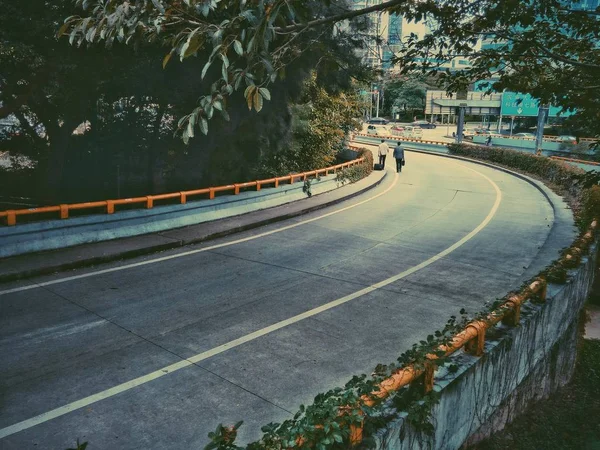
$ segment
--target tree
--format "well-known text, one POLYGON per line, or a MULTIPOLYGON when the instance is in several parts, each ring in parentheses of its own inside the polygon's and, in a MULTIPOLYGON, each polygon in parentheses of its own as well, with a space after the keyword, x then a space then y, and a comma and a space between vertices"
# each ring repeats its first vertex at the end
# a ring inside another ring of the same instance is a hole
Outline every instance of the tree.
POLYGON ((215 112, 225 110, 227 98, 237 91, 243 92, 249 108, 259 111, 271 97, 270 85, 285 76, 287 66, 325 34, 330 33, 333 25, 377 11, 384 11, 404 15, 407 19, 435 24, 434 31, 421 39, 411 37, 406 43, 406 49, 395 59, 404 72, 437 70, 437 62, 460 56, 473 59, 473 68, 445 76, 446 88, 456 91, 474 81, 497 76, 494 89, 506 88, 530 93, 546 102, 577 110, 596 131, 600 126, 600 101, 597 94, 600 65, 598 12, 582 12, 560 0, 534 0, 527 2, 512 0, 428 0, 417 2, 406 0, 390 0, 358 10, 331 8, 332 2, 307 2, 302 0, 120 0, 78 0, 77 4, 87 10, 87 16, 70 16, 60 30, 75 44, 103 42, 110 46, 116 40, 129 43, 162 42, 169 47, 165 64, 174 56, 182 60, 201 53, 205 63, 199 79, 206 77, 210 69, 219 66, 208 93, 200 98, 198 106, 181 120, 180 126, 185 140, 193 135, 196 125, 206 134, 209 120, 215 112), (494 36, 498 48, 478 50, 476 44, 483 36, 494 36))
POLYGON ((285 150, 269 158, 265 158, 262 163, 262 171, 265 176, 276 176, 283 173, 307 171, 328 166, 333 164, 339 152, 344 149, 346 138, 349 132, 358 128, 360 124, 356 118, 360 116, 360 105, 358 96, 355 88, 348 93, 344 92, 329 92, 318 83, 316 73, 313 73, 304 83, 302 95, 292 107, 291 138, 289 144, 285 150))
POLYGON ((133 196, 255 179, 264 168, 263 162, 286 152, 291 144, 291 129, 295 102, 300 101, 304 81, 315 70, 317 84, 329 94, 339 94, 351 88, 351 76, 368 76, 352 53, 358 44, 351 33, 311 35, 311 53, 298 53, 286 67, 286 78, 268 87, 273 99, 265 104, 261 114, 249 110, 244 97, 226 97, 226 114, 219 114, 217 105, 213 105, 212 133, 208 136, 198 136, 186 146, 174 136, 178 120, 196 107, 198 97, 211 88, 212 78, 219 76, 220 67, 211 66, 204 80, 199 79, 205 63, 202 57, 186 59, 185 64, 170 64, 163 70, 161 66, 165 51, 160 45, 140 45, 136 48, 116 44, 110 51, 99 48, 86 49, 70 46, 63 40, 56 40, 56 32, 73 5, 73 0, 33 0, 23 3, 0 0, 3 14, 0 18, 0 118, 15 123, 4 132, 0 132, 0 148, 28 164, 0 171, 0 196, 15 195, 32 198, 31 203, 77 202, 121 196, 133 196), (83 123, 87 124, 85 134, 72 134, 83 123))
POLYGON ((405 117, 412 120, 412 113, 415 109, 422 113, 425 106, 427 90, 435 86, 434 80, 428 80, 426 76, 411 74, 398 77, 386 84, 385 97, 386 95, 386 111, 390 112, 395 111, 402 112, 405 117))

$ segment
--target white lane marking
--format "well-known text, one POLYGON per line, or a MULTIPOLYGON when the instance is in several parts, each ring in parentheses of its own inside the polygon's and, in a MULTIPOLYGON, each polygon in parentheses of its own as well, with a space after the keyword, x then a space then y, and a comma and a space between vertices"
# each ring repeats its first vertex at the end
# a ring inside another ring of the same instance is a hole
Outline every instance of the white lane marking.
POLYGON ((395 187, 398 181, 398 174, 396 174, 392 184, 382 192, 355 204, 309 219, 266 232, 232 241, 201 248, 154 259, 144 261, 78 275, 67 277, 45 282, 28 285, 0 291, 0 296, 12 293, 24 291, 85 278, 147 265, 187 256, 216 249, 241 243, 267 236, 276 233, 284 231, 334 215, 361 205, 371 201, 385 194, 395 187))
POLYGON ((484 174, 463 165, 458 164, 484 177, 494 188, 496 192, 496 199, 492 208, 486 217, 477 227, 464 237, 446 249, 423 262, 394 276, 333 301, 251 333, 186 359, 130 381, 55 409, 0 430, 0 439, 35 426, 115 395, 202 361, 278 330, 316 315, 386 286, 410 275, 432 264, 458 248, 470 240, 489 224, 496 213, 502 200, 502 194, 498 186, 484 174))

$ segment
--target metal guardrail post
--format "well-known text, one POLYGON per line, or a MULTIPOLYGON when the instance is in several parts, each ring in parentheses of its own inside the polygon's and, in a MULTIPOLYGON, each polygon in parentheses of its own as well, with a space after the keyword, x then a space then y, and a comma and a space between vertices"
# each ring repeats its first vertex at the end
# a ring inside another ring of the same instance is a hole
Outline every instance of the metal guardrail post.
POLYGON ((60 218, 63 219, 68 219, 69 215, 69 205, 65 204, 61 204, 60 207, 60 218))
POLYGON ((477 331, 477 336, 466 343, 465 347, 465 351, 474 356, 482 356, 484 352, 485 342, 486 324, 481 322, 476 322, 467 326, 473 328, 477 331))
POLYGON ((423 376, 423 385, 424 393, 426 394, 432 391, 434 387, 434 382, 435 364, 432 362, 426 362, 425 364, 423 376))
POLYGON ((516 326, 520 323, 521 299, 519 296, 514 296, 506 302, 507 306, 513 309, 502 319, 502 323, 509 326, 516 326))

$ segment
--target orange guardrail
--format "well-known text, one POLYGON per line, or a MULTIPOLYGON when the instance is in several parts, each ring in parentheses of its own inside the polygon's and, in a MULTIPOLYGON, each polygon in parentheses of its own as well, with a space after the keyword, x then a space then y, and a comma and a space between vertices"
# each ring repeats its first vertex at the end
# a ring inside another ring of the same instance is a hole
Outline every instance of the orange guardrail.
POLYGON ((363 133, 355 133, 354 136, 359 136, 377 139, 383 139, 401 141, 422 143, 429 144, 443 145, 445 146, 451 143, 450 142, 436 141, 430 140, 426 140, 415 138, 408 138, 400 136, 394 135, 371 135, 363 133))
MULTIPOLYGON (((464 329, 453 337, 448 345, 438 346, 439 353, 448 356, 461 349, 475 356, 482 356, 484 352, 486 331, 501 321, 505 324, 511 326, 517 326, 520 321, 521 306, 529 299, 534 299, 540 303, 545 302, 547 293, 547 281, 540 277, 519 293, 510 297, 507 301, 485 316, 467 324, 464 329)), ((369 394, 361 395, 360 402, 365 405, 371 406, 423 376, 423 388, 426 393, 432 391, 434 387, 434 378, 436 366, 435 362, 439 357, 432 353, 426 356, 426 361, 420 365, 410 364, 399 369, 388 378, 384 380, 369 394)), ((570 260, 581 254, 592 243, 597 225, 597 220, 594 220, 582 238, 577 241, 580 247, 573 247, 563 256, 561 260, 570 260)), ((362 426, 356 425, 351 431, 351 442, 354 446, 362 441, 362 426)), ((339 409, 345 411, 353 407, 347 406, 339 409)))
POLYGON ((180 204, 186 204, 189 197, 208 194, 208 199, 214 199, 216 193, 231 191, 232 195, 238 195, 241 189, 255 187, 258 192, 265 185, 272 185, 277 188, 282 182, 292 184, 297 181, 304 181, 311 177, 317 177, 322 174, 326 176, 341 169, 362 163, 365 159, 359 158, 354 160, 321 169, 278 177, 254 181, 200 189, 130 198, 68 204, 34 208, 0 211, 0 218, 5 218, 6 225, 11 226, 17 225, 17 216, 51 213, 58 212, 60 219, 69 219, 69 211, 101 208, 105 208, 105 214, 113 214, 117 205, 142 204, 147 209, 153 208, 155 200, 178 199, 180 204))
POLYGON ((554 156, 550 156, 551 159, 569 162, 571 162, 589 165, 600 166, 600 163, 595 161, 590 161, 572 158, 554 156))

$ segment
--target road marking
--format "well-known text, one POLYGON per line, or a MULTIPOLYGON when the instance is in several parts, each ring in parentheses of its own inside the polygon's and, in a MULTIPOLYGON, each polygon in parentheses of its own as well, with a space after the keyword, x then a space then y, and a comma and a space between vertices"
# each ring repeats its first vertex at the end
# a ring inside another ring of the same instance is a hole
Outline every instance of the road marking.
MULTIPOLYGON (((0 429, 0 439, 30 428, 102 400, 113 396, 202 361, 248 342, 336 307, 402 279, 432 264, 463 245, 470 240, 489 224, 496 213, 502 200, 502 194, 499 188, 490 178, 474 169, 458 164, 478 174, 487 180, 494 188, 496 192, 496 199, 492 208, 484 220, 471 232, 451 246, 423 262, 398 274, 348 295, 323 305, 256 331, 186 359, 132 380, 55 409, 5 428, 0 429)), ((320 217, 327 217, 330 213, 320 217)))
POLYGON ((382 192, 355 204, 309 219, 266 232, 232 241, 188 251, 172 255, 130 264, 62 278, 50 281, 28 285, 0 291, 0 296, 9 294, 67 282, 133 268, 161 262, 229 246, 249 241, 284 231, 340 213, 371 201, 387 193, 394 188, 398 181, 398 174, 396 174, 392 184, 382 192))

